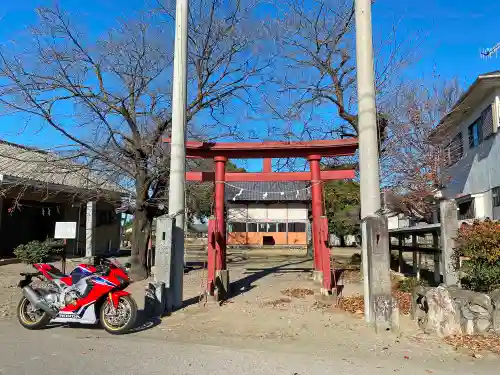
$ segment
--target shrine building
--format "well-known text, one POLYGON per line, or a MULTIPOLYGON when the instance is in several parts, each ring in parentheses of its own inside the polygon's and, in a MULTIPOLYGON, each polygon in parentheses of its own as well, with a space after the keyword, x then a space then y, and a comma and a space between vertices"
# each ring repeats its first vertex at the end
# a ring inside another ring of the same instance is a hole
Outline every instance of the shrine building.
POLYGON ((304 181, 283 181, 281 182, 236 182, 226 184, 225 194, 227 217, 227 245, 233 247, 256 247, 265 246, 288 247, 307 247, 310 237, 310 229, 309 212, 311 199, 310 182, 304 181))

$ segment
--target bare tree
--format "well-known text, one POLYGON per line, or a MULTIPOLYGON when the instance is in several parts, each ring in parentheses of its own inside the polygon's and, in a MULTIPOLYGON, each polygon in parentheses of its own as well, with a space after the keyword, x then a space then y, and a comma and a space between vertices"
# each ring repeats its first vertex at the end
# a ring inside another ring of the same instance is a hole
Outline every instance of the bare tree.
MULTIPOLYGON (((171 123, 171 83, 173 40, 173 24, 169 5, 165 5, 137 19, 124 21, 104 38, 91 41, 75 24, 74 19, 59 8, 38 8, 39 23, 31 29, 31 44, 13 44, 0 51, 0 72, 2 79, 0 102, 7 113, 19 112, 34 119, 40 119, 43 124, 65 138, 67 144, 63 153, 67 159, 119 184, 130 193, 135 202, 134 209, 132 264, 135 278, 146 277, 145 256, 153 218, 165 210, 168 184, 168 150, 163 146, 162 137, 168 134, 171 123)), ((187 116, 191 135, 200 136, 199 128, 207 138, 234 133, 233 125, 224 123, 224 114, 227 109, 246 101, 252 90, 259 85, 261 76, 269 65, 266 56, 255 54, 252 46, 258 38, 258 25, 249 26, 252 22, 249 4, 246 8, 241 1, 234 5, 215 0, 201 0, 191 4, 189 38, 189 95, 187 116)))
POLYGON ((444 168, 449 161, 450 155, 446 153, 441 140, 431 136, 442 117, 450 111, 458 99, 461 91, 457 81, 442 82, 437 78, 431 87, 416 82, 408 85, 400 91, 400 95, 390 105, 387 110, 389 114, 388 134, 384 146, 385 151, 381 163, 382 178, 388 188, 390 208, 396 212, 404 212, 423 219, 429 220, 434 196, 449 180, 444 168))
MULTIPOLYGON (((285 69, 276 79, 280 94, 278 98, 268 98, 268 102, 275 116, 288 121, 283 133, 302 139, 333 137, 357 137, 356 72, 354 21, 354 2, 350 0, 335 0, 331 1, 319 0, 310 1, 300 0, 288 0, 283 4, 275 30, 279 34, 285 69), (332 115, 327 121, 319 115, 320 111, 329 110, 332 115), (293 125, 299 120, 303 125, 293 125)), ((400 71, 414 55, 407 50, 407 40, 397 41, 395 35, 397 29, 395 25, 391 34, 376 47, 376 85, 377 99, 379 106, 392 95, 398 86, 396 72, 400 71)), ((379 126, 381 139, 384 135, 387 119, 379 108, 379 126)))

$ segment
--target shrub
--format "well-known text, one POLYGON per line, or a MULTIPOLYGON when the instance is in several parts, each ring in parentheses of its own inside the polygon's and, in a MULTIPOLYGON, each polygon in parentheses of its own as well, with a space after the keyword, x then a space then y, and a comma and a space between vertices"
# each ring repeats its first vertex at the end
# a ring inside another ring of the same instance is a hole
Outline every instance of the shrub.
POLYGON ((462 286, 478 291, 487 292, 498 287, 500 283, 500 223, 488 220, 481 222, 477 221, 470 225, 463 225, 460 229, 456 238, 455 237, 456 245, 454 256, 455 269, 462 272, 464 276, 462 282, 462 286), (460 257, 466 258, 460 266, 460 257))
POLYGON ((403 292, 412 292, 415 287, 420 286, 426 286, 428 285, 426 281, 424 280, 419 280, 415 277, 408 277, 399 281, 397 285, 397 289, 403 292))
POLYGON ((356 253, 352 255, 350 259, 350 264, 355 265, 360 265, 362 261, 361 255, 360 253, 356 253))
POLYGON ((26 244, 20 245, 14 250, 14 255, 18 258, 24 263, 28 264, 41 263, 47 262, 49 260, 51 253, 51 247, 47 243, 38 241, 32 241, 26 244))

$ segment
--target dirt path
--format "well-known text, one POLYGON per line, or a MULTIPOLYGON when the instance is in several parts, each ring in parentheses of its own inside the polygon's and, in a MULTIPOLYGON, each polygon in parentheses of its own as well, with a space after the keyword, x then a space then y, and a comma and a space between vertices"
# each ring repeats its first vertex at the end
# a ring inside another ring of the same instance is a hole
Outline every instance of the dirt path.
MULTIPOLYGON (((328 303, 318 301, 314 293, 319 287, 310 280, 311 261, 303 257, 265 257, 253 258, 233 256, 229 265, 234 297, 222 306, 201 298, 206 280, 206 269, 194 269, 185 274, 185 299, 187 306, 158 322, 148 321, 138 328, 138 335, 151 338, 229 346, 241 346, 260 349, 279 346, 289 351, 320 353, 339 356, 349 361, 366 356, 380 357, 383 362, 392 358, 428 362, 431 369, 436 364, 460 361, 469 364, 474 360, 469 356, 459 353, 439 340, 421 334, 407 317, 401 318, 401 332, 397 334, 390 333, 378 335, 360 318, 347 313, 328 303)), ((0 267, 0 319, 14 319, 15 309, 19 296, 19 291, 16 287, 20 272, 27 267, 18 264, 0 267)), ((131 290, 139 305, 143 306, 143 292, 146 282, 131 285, 131 290)), ((345 283, 345 294, 354 294, 362 292, 362 284, 355 279, 345 283)), ((102 335, 101 330, 95 329, 95 335, 102 335)))

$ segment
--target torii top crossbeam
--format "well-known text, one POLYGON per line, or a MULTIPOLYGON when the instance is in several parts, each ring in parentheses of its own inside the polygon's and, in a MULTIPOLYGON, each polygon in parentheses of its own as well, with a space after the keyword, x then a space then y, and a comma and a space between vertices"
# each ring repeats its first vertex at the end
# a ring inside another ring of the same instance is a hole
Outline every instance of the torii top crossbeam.
MULTIPOLYGON (((186 141, 186 157, 195 158, 212 158, 220 156, 225 156, 229 158, 238 159, 285 158, 293 158, 302 157, 306 158, 312 155, 320 155, 323 157, 348 156, 354 155, 358 146, 358 140, 354 138, 334 140, 296 141, 292 142, 285 141, 255 142, 242 142, 238 143, 224 142, 208 142, 186 141)), ((163 142, 170 143, 170 139, 166 138, 163 142)))

